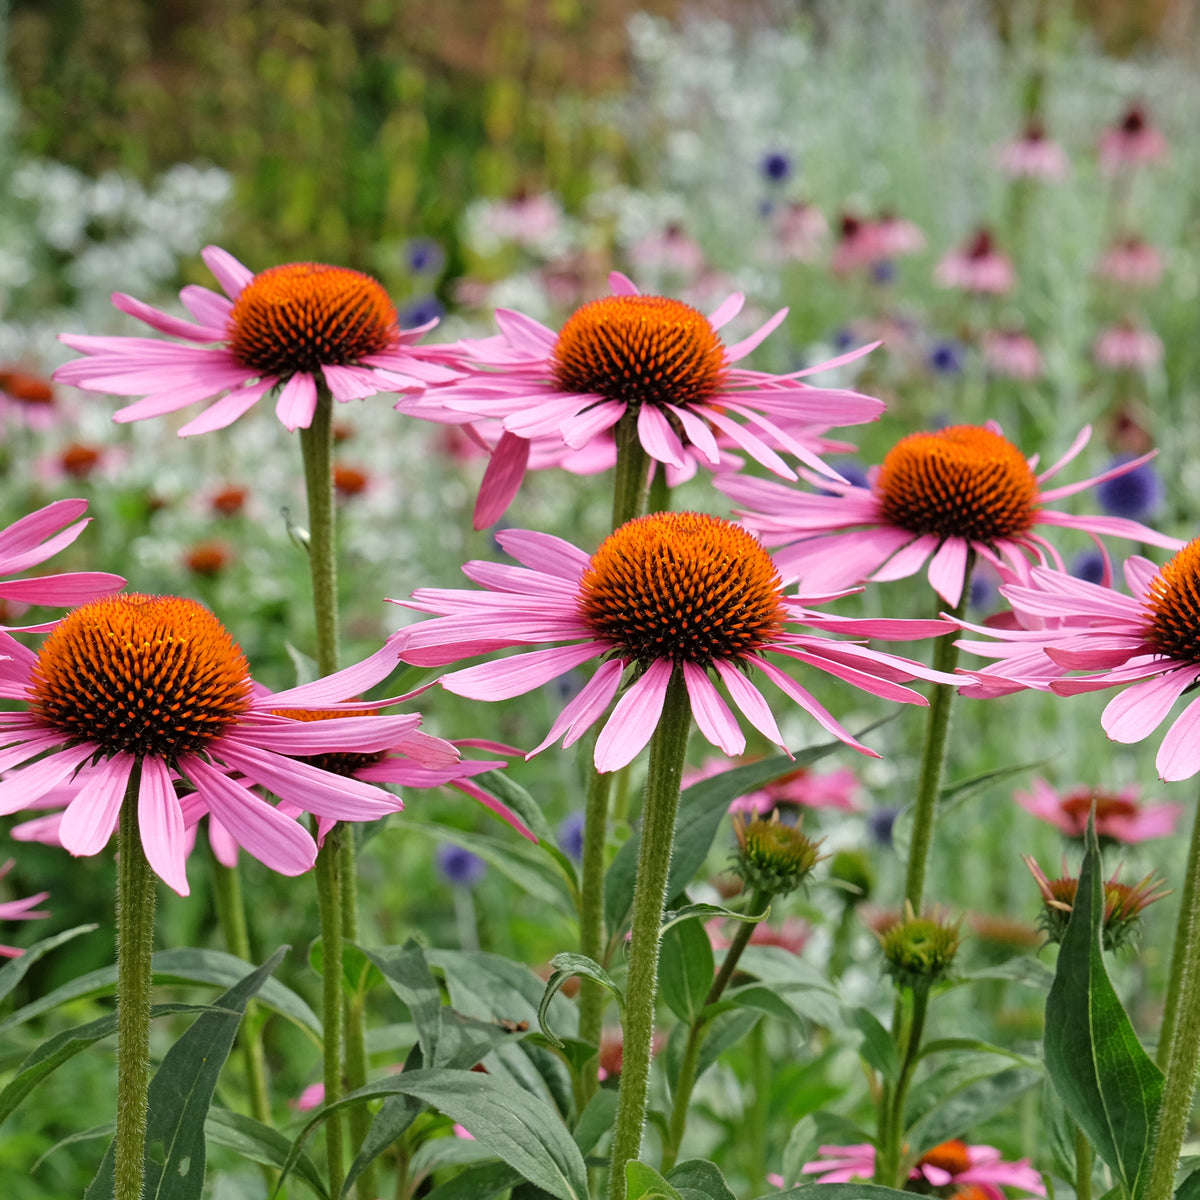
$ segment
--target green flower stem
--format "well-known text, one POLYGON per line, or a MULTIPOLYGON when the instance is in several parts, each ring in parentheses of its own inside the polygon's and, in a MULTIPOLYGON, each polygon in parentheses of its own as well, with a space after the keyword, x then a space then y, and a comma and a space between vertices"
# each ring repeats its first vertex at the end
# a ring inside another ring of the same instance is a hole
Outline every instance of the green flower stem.
MULTIPOLYGON (((956 687, 950 684, 935 683, 931 694, 920 780, 915 805, 904 896, 918 915, 921 910, 927 864, 938 800, 945 768, 946 750, 956 687)), ((933 669, 952 674, 960 658, 954 631, 937 639, 933 662, 933 669)), ((968 553, 961 599, 952 614, 956 619, 963 616, 969 603, 974 551, 968 553)))
MULTIPOLYGON (((583 837, 579 910, 580 926, 580 953, 600 963, 604 955, 606 938, 604 911, 605 852, 607 836, 607 814, 613 774, 597 772, 592 765, 587 796, 583 837)), ((599 1046, 606 995, 605 989, 593 980, 581 979, 579 996, 579 1035, 581 1040, 599 1046)), ((580 1112, 598 1089, 597 1056, 584 1065, 576 1082, 576 1104, 580 1112)))
POLYGON ((1165 1001, 1157 1051, 1157 1065, 1165 1070, 1178 1012, 1182 970, 1185 959, 1189 923, 1196 901, 1196 885, 1200 870, 1200 804, 1198 804, 1193 819, 1193 827, 1178 914, 1165 1001))
POLYGON ((672 489, 667 481, 666 469, 665 464, 655 463, 650 481, 647 508, 647 512, 665 512, 670 510, 672 489))
MULTIPOLYGON (((673 1098, 663 1150, 662 1171, 669 1171, 675 1164, 685 1131, 692 1092, 696 1081, 700 1047, 709 1021, 701 1012, 691 1022, 686 1041, 673 1098)), ((714 1004, 720 999, 753 932, 755 923, 740 922, 722 964, 705 998, 702 1009, 714 1004)), ((772 900, 772 894, 759 888, 753 894, 746 911, 751 914, 763 913, 772 900)))
POLYGON ((618 422, 614 430, 617 452, 614 476, 613 530, 646 512, 649 485, 650 459, 640 442, 637 429, 637 410, 632 404, 618 422))
POLYGON ((662 713, 651 740, 636 880, 634 890, 628 976, 625 996, 623 1061, 612 1146, 608 1187, 609 1200, 625 1200, 627 1189, 625 1166, 639 1156, 648 1096, 661 932, 680 786, 691 722, 690 704, 680 668, 675 668, 669 681, 662 713))
POLYGON ((904 1105, 908 1087, 919 1058, 919 1051, 928 1005, 930 987, 926 984, 912 988, 911 1018, 901 1033, 899 1048, 902 1056, 900 1070, 894 1087, 885 1089, 881 1112, 880 1144, 877 1168, 873 1182, 892 1188, 901 1189, 907 1176, 903 1143, 904 1105))
POLYGON ((319 382, 317 403, 311 426, 300 431, 308 510, 310 571, 312 579, 316 640, 316 659, 319 673, 323 676, 334 673, 338 667, 338 601, 336 547, 336 520, 332 474, 332 398, 327 386, 319 382))
MULTIPOLYGON (((251 950, 239 869, 225 867, 210 852, 214 901, 227 952, 252 963, 251 950)), ((248 1033, 254 1006, 252 1000, 238 1034, 249 1095, 251 1112, 255 1119, 267 1125, 271 1123, 269 1096, 266 1079, 265 1057, 259 1036, 248 1033)), ((264 1176, 273 1188, 277 1173, 264 1165, 264 1176)))
POLYGON ((1181 902, 1182 938, 1177 937, 1170 971, 1175 1000, 1169 1039, 1165 1023, 1159 1050, 1160 1059, 1166 1044, 1164 1092, 1143 1200, 1170 1200, 1174 1192, 1174 1183, 1181 1149, 1186 1134, 1194 1096, 1200 1048, 1200 893, 1197 876, 1200 864, 1194 835, 1181 902))
POLYGON ((1075 1127, 1075 1148, 1076 1170, 1075 1184, 1076 1200, 1092 1200, 1093 1154, 1091 1144, 1082 1130, 1075 1127))
MULTIPOLYGON (((344 1021, 342 986, 343 943, 341 917, 341 889, 339 843, 340 828, 336 827, 327 834, 324 844, 318 852, 315 870, 320 916, 323 962, 323 1011, 325 1104, 331 1104, 343 1094, 342 1063, 344 1021)), ((332 1196, 340 1196, 344 1178, 344 1142, 342 1112, 330 1113, 325 1123, 329 1191, 332 1196)))
POLYGON ((156 878, 149 865, 141 842, 138 815, 138 796, 141 772, 139 763, 132 772, 122 806, 118 830, 118 884, 116 908, 117 940, 117 1038, 118 1088, 115 1145, 114 1200, 142 1200, 145 1171, 145 1147, 150 1076, 149 1041, 156 878))

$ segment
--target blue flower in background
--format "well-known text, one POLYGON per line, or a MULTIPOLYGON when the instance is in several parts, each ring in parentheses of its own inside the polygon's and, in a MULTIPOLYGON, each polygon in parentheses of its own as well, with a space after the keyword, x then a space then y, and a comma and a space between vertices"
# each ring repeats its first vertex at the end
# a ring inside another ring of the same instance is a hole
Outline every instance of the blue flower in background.
POLYGON ((558 828, 558 839, 561 850, 577 862, 582 860, 585 814, 581 811, 577 811, 570 814, 563 819, 558 828))
POLYGON ((436 296, 428 295, 412 300, 399 311, 398 318, 400 326, 405 329, 411 329, 425 324, 434 319, 441 319, 445 314, 445 309, 436 296))
POLYGON ((997 589, 993 578, 979 571, 972 575, 970 590, 970 607, 977 609, 984 609, 992 607, 997 597, 997 589))
POLYGON ((435 860, 438 871, 451 886, 472 888, 480 882, 486 873, 487 865, 480 857, 457 845, 447 843, 441 845, 436 852, 435 860))
MULTIPOLYGON (((1164 499, 1164 489, 1162 481, 1149 462, 1144 464, 1125 474, 1105 481, 1096 486, 1097 499, 1104 511, 1110 515, 1142 521, 1154 515, 1164 499)), ((1109 465, 1109 469, 1130 461, 1133 456, 1126 454, 1116 456, 1109 465)))
POLYGON ((760 163, 760 170, 764 177, 773 183, 781 183, 785 181, 791 176, 793 169, 793 161, 789 155, 780 151, 771 151, 764 155, 760 163))
POLYGON ((848 349, 855 344, 856 336, 852 328, 844 326, 834 332, 833 337, 834 348, 839 351, 843 351, 848 349))
POLYGON ((893 281, 896 275, 896 268, 894 262, 889 259, 881 259, 872 264, 870 273, 872 281, 877 284, 887 284, 893 281))
POLYGON ((877 845, 888 848, 892 847, 893 828, 900 811, 897 807, 886 806, 875 809, 868 817, 867 825, 870 836, 877 845))
POLYGON ((1101 585, 1104 574, 1104 557, 1097 549, 1080 553, 1071 563, 1070 574, 1075 577, 1094 584, 1101 585))
POLYGON ((848 482, 858 487, 868 487, 867 471, 864 465, 856 459, 830 460, 830 465, 848 482))
POLYGON ((434 275, 440 273, 445 263, 445 252, 438 242, 428 238, 416 238, 408 241, 404 248, 404 260, 409 271, 418 275, 434 275))
POLYGON ((963 348, 961 344, 952 340, 942 340, 935 344, 929 356, 929 363, 933 370, 941 374, 955 374, 961 371, 963 363, 963 348))

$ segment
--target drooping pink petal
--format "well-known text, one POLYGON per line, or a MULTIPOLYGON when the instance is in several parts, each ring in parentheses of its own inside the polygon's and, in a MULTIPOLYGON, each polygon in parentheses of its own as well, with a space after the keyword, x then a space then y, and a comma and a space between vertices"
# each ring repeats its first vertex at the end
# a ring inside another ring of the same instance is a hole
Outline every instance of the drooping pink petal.
POLYGON ((225 335, 223 326, 214 328, 199 326, 163 312, 125 293, 113 293, 112 302, 117 309, 140 320, 161 332, 190 341, 208 343, 222 340, 225 335))
POLYGON ((580 738, 605 712, 617 691, 624 672, 624 664, 615 658, 600 664, 595 673, 574 698, 566 704, 554 722, 550 731, 542 742, 526 755, 527 760, 553 743, 565 732, 563 747, 567 748, 580 738))
POLYGON ((683 446, 679 438, 659 409, 653 404, 643 404, 638 414, 637 425, 640 443, 650 457, 673 466, 682 467, 684 462, 683 446))
POLYGON ((969 548, 967 541, 960 537, 948 537, 934 554, 929 566, 928 576, 931 586, 952 608, 956 608, 960 601, 965 580, 966 566, 969 548))
POLYGON ((179 428, 177 436, 184 438, 226 428, 252 408, 265 393, 275 386, 275 379, 266 379, 234 390, 214 402, 200 414, 179 428))
POLYGON ((584 644, 530 652, 449 673, 441 681, 446 690, 475 700, 493 700, 508 699, 525 693, 596 657, 608 648, 600 643, 590 642, 584 644))
POLYGON ((149 865, 161 879, 181 896, 190 894, 186 874, 186 858, 187 850, 183 815, 168 768, 159 758, 147 757, 142 760, 141 776, 138 800, 138 817, 141 841, 149 865))
POLYGON ((59 829, 60 842, 72 855, 89 856, 98 853, 106 846, 116 827, 121 805, 135 761, 132 755, 121 752, 90 772, 84 784, 64 811, 59 829))
POLYGON ((315 412, 318 397, 315 379, 310 372, 296 372, 284 385, 279 394, 276 405, 276 415, 289 431, 293 432, 298 428, 307 428, 311 425, 315 412))
POLYGON ((496 541, 504 551, 526 567, 577 582, 590 563, 590 556, 563 539, 547 534, 527 530, 509 529, 496 533, 496 541))
POLYGON ((224 249, 214 245, 209 245, 201 252, 201 256, 206 265, 231 300, 236 300, 241 291, 255 277, 252 272, 224 249))
POLYGON ((652 663, 620 700, 597 738, 594 760, 597 771, 604 773, 619 769, 631 762, 650 740, 658 724, 674 665, 671 661, 659 659, 652 663))
POLYGON ((1141 741, 1161 724, 1176 701, 1200 673, 1200 667, 1189 670, 1172 671, 1141 683, 1135 683, 1113 698, 1106 706, 1102 715, 1101 723, 1107 735, 1116 741, 1128 744, 1141 741))
POLYGON ((877 758, 879 754, 859 742, 809 693, 772 663, 762 660, 758 665, 763 672, 792 699, 808 712, 828 731, 840 740, 866 755, 877 758))
POLYGON ((77 746, 65 748, 25 767, 20 771, 0 781, 0 815, 7 815, 28 807, 45 793, 71 776, 78 767, 96 752, 97 747, 89 742, 77 746))
POLYGON ((771 741, 789 753, 768 704, 756 687, 731 662, 717 659, 714 666, 728 690, 735 704, 757 730, 771 741))
POLYGON ((530 441, 506 430, 489 459, 473 513, 473 528, 481 530, 496 522, 508 508, 519 489, 528 465, 530 441))
POLYGON ((692 714, 700 731, 708 741, 730 756, 736 757, 745 751, 745 738, 732 714, 703 669, 686 660, 682 665, 684 679, 691 705, 692 714))

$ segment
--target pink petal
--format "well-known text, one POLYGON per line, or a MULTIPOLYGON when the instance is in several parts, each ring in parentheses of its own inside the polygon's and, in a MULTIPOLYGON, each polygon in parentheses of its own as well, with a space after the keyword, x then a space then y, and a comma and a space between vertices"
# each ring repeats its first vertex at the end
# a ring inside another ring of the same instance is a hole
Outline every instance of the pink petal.
POLYGON ((41 557, 29 558, 29 554, 37 554, 39 546, 49 534, 62 528, 83 515, 88 507, 85 499, 64 499, 45 506, 21 518, 0 532, 0 571, 10 573, 38 563, 72 542, 79 536, 87 522, 82 520, 53 540, 54 550, 49 550, 41 557))
POLYGON ((674 405, 665 406, 675 415, 680 422, 689 441, 698 453, 711 465, 719 465, 720 453, 716 440, 707 424, 688 409, 674 405))
POLYGON ((960 601, 965 580, 966 566, 969 546, 965 539, 956 536, 948 537, 932 558, 928 572, 929 582, 934 589, 951 607, 956 608, 960 601))
POLYGON ((324 708, 356 696, 389 676, 400 665, 399 648, 389 641, 377 651, 357 664, 303 685, 270 694, 268 709, 290 708, 324 708))
POLYGON ((751 353, 759 345, 786 319, 789 310, 785 307, 777 312, 755 332, 726 349, 726 361, 731 363, 737 361, 751 353))
POLYGON ((787 749, 769 706, 759 691, 733 663, 722 660, 716 660, 714 666, 727 688, 734 703, 756 729, 775 744, 787 749))
POLYGON ((141 842, 150 866, 161 879, 181 896, 190 894, 186 873, 186 858, 187 850, 183 815, 168 768, 159 758, 147 757, 142 760, 138 807, 138 816, 141 842))
POLYGON ((624 672, 624 663, 616 659, 611 659, 600 664, 593 676, 580 691, 562 710, 545 739, 525 757, 530 758, 552 744, 566 730, 563 745, 566 749, 581 737, 605 711, 615 695, 624 672))
POLYGON ((597 641, 520 654, 451 673, 443 677, 442 684, 449 692, 478 700, 502 700, 521 695, 596 657, 610 647, 597 641))
POLYGON ((477 531, 487 527, 502 517, 519 489, 528 465, 530 441, 506 430, 489 459, 476 502, 473 518, 473 526, 477 531))
POLYGON ((1156 767, 1163 781, 1176 781, 1190 778, 1200 770, 1200 700, 1193 700, 1169 728, 1156 756, 1156 767))
POLYGON ((122 577, 102 572, 82 572, 0 582, 0 596, 30 604, 74 607, 98 597, 120 591, 127 583, 122 577))
POLYGON ((253 273, 229 253, 220 247, 211 245, 202 250, 201 257, 230 299, 235 301, 243 289, 254 277, 253 273))
POLYGON ((180 769, 196 786, 203 800, 222 825, 247 852, 273 870, 289 877, 302 874, 314 865, 317 849, 312 837, 293 819, 286 816, 248 789, 238 785, 194 754, 181 758, 180 769))
POLYGON ((640 442, 651 458, 678 467, 684 466, 683 446, 677 435, 657 407, 652 404, 643 404, 638 414, 637 427, 640 442))
POLYGON ((202 327, 163 312, 124 293, 114 293, 111 300, 116 308, 142 321, 161 332, 190 341, 208 343, 220 341, 225 337, 224 327, 212 328, 202 327))
POLYGON ((217 400, 196 417, 179 428, 178 436, 182 438, 210 432, 227 427, 247 412, 268 391, 276 385, 276 381, 272 378, 244 386, 217 400))
POLYGON ((312 374, 307 372, 296 372, 284 385, 278 397, 276 405, 276 414, 279 419, 290 432, 294 432, 297 428, 308 428, 312 422, 317 402, 317 389, 315 380, 312 374))
POLYGON ((602 773, 619 769, 631 762, 650 740, 658 724, 673 669, 671 660, 654 661, 640 679, 631 686, 619 702, 597 738, 594 760, 596 770, 602 773))
POLYGON ((1161 724, 1176 701, 1200 673, 1199 668, 1172 671, 1149 680, 1132 685, 1112 699, 1104 709, 1101 722, 1105 732, 1113 740, 1127 744, 1139 742, 1148 736, 1161 724))
MULTIPOLYGON (((97 747, 90 742, 78 746, 66 748, 21 768, 0 781, 0 815, 8 815, 30 806, 48 791, 71 776, 76 769, 96 752, 97 747)), ((28 742, 24 749, 30 748, 28 742)))
POLYGON ((107 844, 117 824, 121 806, 135 761, 132 755, 122 752, 88 773, 85 783, 64 811, 59 829, 59 838, 63 847, 75 856, 89 856, 100 852, 107 844))
POLYGON ((629 277, 618 271, 611 271, 608 276, 608 281, 612 295, 625 296, 636 296, 641 294, 638 288, 629 277))
POLYGON ((570 543, 558 537, 533 531, 510 529, 496 533, 496 541, 506 553, 527 567, 577 583, 590 564, 590 556, 570 543))
POLYGON ((734 293, 724 301, 718 307, 708 318, 710 325, 716 330, 720 329, 738 315, 743 307, 745 300, 744 293, 734 293))
POLYGON ((682 665, 685 683, 691 704, 692 715, 698 727, 707 740, 732 758, 741 755, 745 749, 745 738, 737 724, 736 720, 703 669, 693 663, 685 661, 682 665))
POLYGON ((232 304, 230 300, 204 287, 188 284, 180 290, 180 299, 185 307, 200 324, 222 331, 222 338, 226 335, 232 304))
POLYGON ((864 754, 878 758, 879 754, 859 742, 809 693, 773 664, 763 660, 758 664, 765 674, 790 697, 818 721, 824 728, 842 741, 864 754))

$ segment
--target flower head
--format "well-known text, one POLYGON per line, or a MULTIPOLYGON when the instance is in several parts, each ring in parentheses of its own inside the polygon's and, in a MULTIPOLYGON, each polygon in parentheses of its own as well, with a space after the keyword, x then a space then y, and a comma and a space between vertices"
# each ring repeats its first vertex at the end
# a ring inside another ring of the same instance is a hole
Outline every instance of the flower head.
POLYGON ((680 671, 701 733, 728 755, 742 754, 746 741, 711 676, 723 682, 735 706, 766 738, 782 746, 782 734, 749 673, 756 668, 842 741, 870 754, 804 689, 767 657, 778 655, 835 675, 871 693, 904 702, 925 702, 895 680, 950 678, 911 661, 791 628, 891 638, 937 636, 942 626, 930 621, 858 621, 812 613, 784 594, 774 564, 753 536, 731 523, 705 514, 668 512, 636 519, 615 530, 592 556, 559 539, 534 532, 505 530, 496 541, 524 566, 471 562, 463 571, 485 591, 420 589, 405 606, 435 614, 437 619, 408 626, 396 635, 403 660, 420 665, 441 665, 507 647, 559 642, 571 643, 449 673, 440 682, 453 693, 493 701, 523 694, 589 661, 601 660, 595 674, 566 706, 535 753, 564 735, 568 746, 602 717, 629 669, 632 681, 598 737, 594 761, 601 771, 615 770, 632 760, 648 742, 658 720, 672 673, 680 671))
MULTIPOLYGON (((1163 482, 1150 463, 1143 461, 1139 466, 1122 474, 1113 476, 1097 486, 1096 493, 1102 508, 1112 515, 1138 520, 1142 520, 1155 516, 1165 497, 1165 490, 1163 482)), ((1119 466, 1129 462, 1134 456, 1123 453, 1112 460, 1111 466, 1119 466)))
POLYGON ((57 369, 56 380, 91 390, 144 398, 116 412, 115 421, 126 422, 172 413, 201 400, 214 402, 178 431, 183 436, 225 428, 276 387, 280 387, 275 413, 289 431, 310 426, 316 406, 319 381, 340 401, 365 398, 378 392, 421 392, 427 384, 456 378, 439 354, 414 344, 428 326, 402 332, 391 301, 379 282, 355 270, 315 263, 288 263, 254 274, 225 251, 211 245, 202 254, 225 294, 194 286, 184 287, 180 298, 196 323, 174 317, 120 292, 112 296, 115 307, 181 342, 124 337, 61 335, 61 341, 86 356, 57 369))
POLYGON ((917 916, 906 901, 906 910, 900 918, 888 924, 877 934, 884 957, 884 970, 891 975, 898 988, 925 988, 947 977, 959 947, 961 920, 952 922, 937 913, 917 916))
POLYGON ((469 850, 451 843, 445 843, 437 849, 435 859, 440 875, 452 886, 471 889, 481 882, 487 871, 487 863, 469 850))
POLYGON ((1060 182, 1069 172, 1069 162, 1061 146, 1047 137, 1045 129, 1039 121, 1031 120, 1020 137, 997 147, 995 154, 996 166, 1010 178, 1036 179, 1049 182, 1060 182))
POLYGON ((13 364, 0 365, 0 409, 12 417, 18 423, 37 430, 45 430, 52 427, 59 415, 53 387, 50 381, 40 375, 13 364))
POLYGON ((804 835, 797 824, 783 824, 773 812, 770 819, 736 814, 732 822, 737 842, 734 871, 750 888, 781 896, 788 894, 804 884, 821 858, 819 851, 820 844, 804 835))
POLYGON ((765 179, 772 183, 782 183, 789 178, 793 170, 792 156, 782 151, 774 150, 763 155, 760 161, 760 170, 765 179))
MULTIPOLYGON (((1140 930, 1142 912, 1150 904, 1169 894, 1162 881, 1155 878, 1152 872, 1133 886, 1118 882, 1119 866, 1111 878, 1103 883, 1104 905, 1102 940, 1104 948, 1111 951, 1121 949, 1135 942, 1140 930)), ((1078 890, 1079 877, 1068 875, 1065 860, 1062 867, 1064 873, 1055 880, 1049 880, 1031 855, 1025 855, 1023 859, 1035 879, 1042 897, 1043 907, 1039 925, 1051 943, 1060 943, 1066 931, 1078 890)))
MULTIPOLYGON (((997 1148, 984 1145, 968 1145, 957 1139, 940 1144, 922 1155, 909 1171, 909 1179, 923 1184, 922 1189, 955 1189, 945 1193, 953 1198, 967 1196, 974 1200, 979 1196, 988 1200, 1006 1200, 1000 1187, 1014 1187, 1027 1194, 1045 1196, 1045 1189, 1040 1176, 1027 1159, 1010 1162, 1003 1161, 997 1148)), ((875 1166, 875 1148, 871 1143, 844 1146, 823 1145, 818 1148, 821 1157, 801 1167, 801 1174, 818 1176, 817 1183, 866 1182, 873 1178, 875 1166)))
POLYGON ((1013 797, 1019 805, 1033 815, 1052 824, 1069 837, 1083 839, 1089 815, 1094 809, 1097 836, 1113 842, 1130 844, 1172 835, 1184 808, 1177 804, 1143 805, 1138 802, 1139 787, 1131 786, 1118 790, 1081 786, 1059 793, 1040 777, 1034 779, 1030 793, 1017 791, 1013 797))
POLYGON ((1026 382, 1035 380, 1042 375, 1043 363, 1041 352, 1036 342, 1026 334, 1018 330, 990 330, 983 335, 982 346, 984 359, 989 369, 999 375, 1026 382))
POLYGON ((1098 365, 1113 370, 1127 370, 1134 371, 1147 370, 1161 363, 1164 350, 1162 341, 1157 334, 1128 319, 1100 330, 1093 344, 1093 357, 1098 365))
POLYGON ((848 390, 812 388, 800 378, 852 360, 865 350, 780 377, 735 365, 766 338, 787 316, 783 309, 744 340, 727 347, 718 331, 740 311, 745 298, 734 294, 709 317, 679 299, 641 294, 628 278, 615 273, 609 278, 614 292, 576 310, 557 334, 527 316, 501 309, 495 314, 502 333, 489 339, 461 342, 444 350, 458 355, 470 377, 396 406, 401 411, 449 423, 492 416, 502 421, 506 436, 496 446, 476 511, 476 528, 491 524, 503 514, 523 479, 532 438, 553 437, 578 450, 615 426, 627 412, 635 415, 640 443, 652 460, 678 468, 685 467, 685 445, 713 468, 720 463, 717 436, 724 433, 744 453, 785 478, 796 478, 777 451, 790 453, 819 473, 834 474, 811 449, 788 430, 792 423, 852 425, 877 418, 883 403, 848 390))
POLYGON ((956 288, 970 293, 999 295, 1010 292, 1016 284, 1015 273, 1011 260, 996 249, 990 232, 983 228, 964 246, 953 251, 943 258, 935 270, 934 279, 940 286, 956 288))
POLYGON ((1152 124, 1143 106, 1133 102, 1118 123, 1105 130, 1100 142, 1100 167, 1105 174, 1114 175, 1124 169, 1131 169, 1158 161, 1166 156, 1168 148, 1166 138, 1159 129, 1152 124))
MULTIPOLYGON (((0 713, 6 747, 0 758, 0 814, 35 807, 44 794, 63 784, 71 795, 57 830, 62 845, 74 855, 92 855, 103 849, 114 831, 127 787, 135 785, 142 841, 151 867, 172 889, 187 895, 185 827, 210 812, 242 847, 273 869, 292 876, 310 868, 317 847, 304 827, 251 790, 258 783, 298 810, 333 820, 374 820, 403 808, 398 798, 376 786, 302 762, 300 757, 328 753, 373 753, 418 730, 419 714, 355 716, 338 702, 340 696, 378 683, 394 669, 398 655, 386 647, 360 664, 310 684, 265 697, 257 693, 240 648, 213 614, 193 601, 171 596, 117 595, 78 607, 57 623, 36 654, 5 634, 0 696, 26 702, 26 711, 0 713), (319 707, 343 713, 332 720, 305 722, 289 714, 319 707)), ((455 748, 431 737, 419 743, 421 757, 436 765, 458 760, 455 748)), ((393 700, 364 705, 373 710, 393 700)))
POLYGON ((1096 268, 1096 275, 1124 287, 1147 288, 1155 286, 1160 280, 1163 269, 1162 258, 1158 250, 1136 235, 1129 235, 1114 242, 1101 258, 1096 268))
POLYGON ((814 595, 845 588, 868 578, 879 581, 913 576, 928 560, 930 585, 952 606, 960 601, 969 550, 1022 576, 1028 571, 1027 555, 1035 561, 1062 563, 1054 549, 1039 535, 1038 526, 1077 528, 1094 536, 1107 534, 1174 548, 1181 542, 1124 518, 1069 515, 1047 507, 1047 503, 1137 469, 1147 458, 1125 462, 1090 480, 1043 491, 1042 485, 1080 452, 1091 434, 1087 426, 1064 456, 1050 468, 1035 475, 1036 459, 1028 460, 991 422, 984 426, 962 425, 903 437, 871 474, 867 488, 819 482, 830 495, 799 492, 771 481, 740 476, 720 477, 716 486, 745 508, 742 520, 772 546, 780 569, 814 595))

